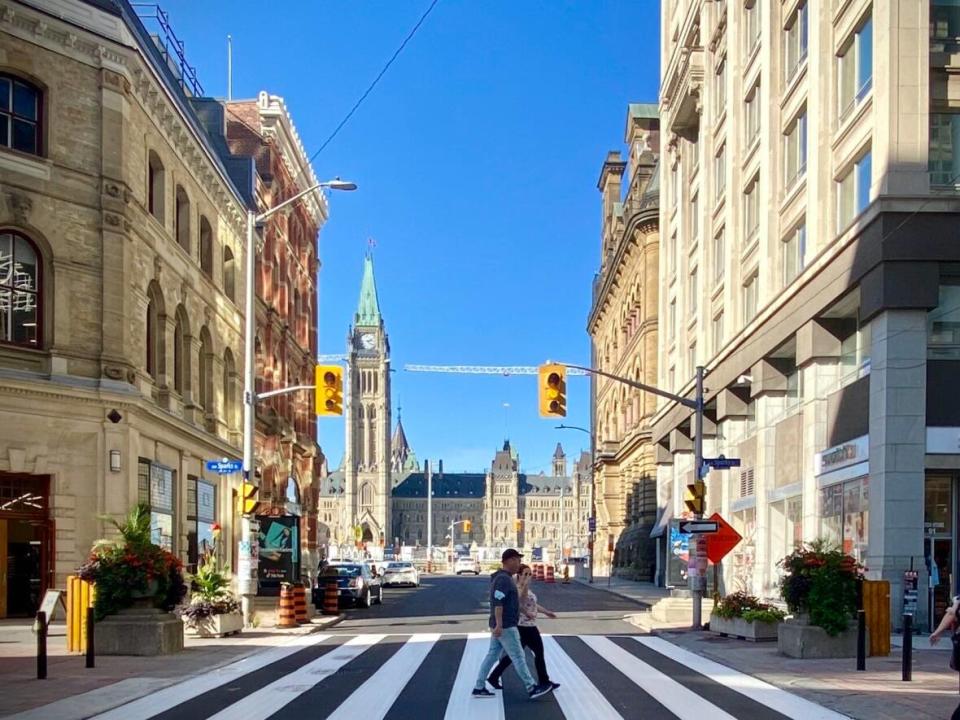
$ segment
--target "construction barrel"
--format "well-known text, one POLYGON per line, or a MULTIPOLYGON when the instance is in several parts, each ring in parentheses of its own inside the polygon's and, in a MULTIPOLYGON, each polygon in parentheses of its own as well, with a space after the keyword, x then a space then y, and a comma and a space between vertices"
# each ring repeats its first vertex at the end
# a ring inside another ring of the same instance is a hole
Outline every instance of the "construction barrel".
POLYGON ((279 607, 277 617, 276 628, 294 628, 298 626, 296 620, 293 585, 287 583, 281 583, 281 588, 279 600, 279 607))
POLYGON ((339 595, 337 581, 336 577, 328 577, 320 579, 324 582, 324 598, 322 614, 329 616, 334 616, 339 614, 339 595))

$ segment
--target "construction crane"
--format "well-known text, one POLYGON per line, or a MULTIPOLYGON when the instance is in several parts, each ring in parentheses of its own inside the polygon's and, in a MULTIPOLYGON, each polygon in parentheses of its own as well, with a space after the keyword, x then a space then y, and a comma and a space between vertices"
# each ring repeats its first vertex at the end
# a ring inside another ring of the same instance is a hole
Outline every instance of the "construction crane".
MULTIPOLYGON (((538 366, 479 366, 457 365, 452 366, 438 365, 406 364, 403 370, 414 372, 427 372, 461 374, 480 374, 510 376, 515 375, 536 375, 538 371, 538 366)), ((588 375, 585 371, 573 368, 568 368, 567 375, 588 375)))

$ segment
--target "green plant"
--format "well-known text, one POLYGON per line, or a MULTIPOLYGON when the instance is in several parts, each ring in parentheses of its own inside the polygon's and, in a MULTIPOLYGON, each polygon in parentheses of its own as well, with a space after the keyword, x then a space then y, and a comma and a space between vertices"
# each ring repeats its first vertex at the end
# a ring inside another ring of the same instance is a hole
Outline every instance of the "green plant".
POLYGON ((766 608, 745 610, 741 616, 746 622, 775 623, 783 621, 786 615, 782 610, 771 606, 764 607, 766 608))
POLYGON ((845 630, 857 609, 857 587, 862 577, 864 569, 856 560, 825 539, 818 539, 804 546, 782 559, 778 564, 784 572, 780 582, 781 595, 793 613, 809 613, 811 623, 824 629, 829 635, 834 636, 845 630))
POLYGON ((198 620, 213 615, 234 613, 240 611, 240 603, 229 589, 230 582, 226 568, 221 568, 217 559, 216 546, 220 531, 219 525, 215 524, 213 530, 214 544, 205 550, 198 563, 197 571, 191 578, 191 596, 188 602, 178 605, 175 609, 175 613, 190 624, 194 624, 198 620))
POLYGON ((783 612, 766 603, 761 602, 758 598, 743 591, 739 591, 727 595, 714 606, 713 614, 724 619, 742 618, 750 622, 779 622, 785 617, 783 612))

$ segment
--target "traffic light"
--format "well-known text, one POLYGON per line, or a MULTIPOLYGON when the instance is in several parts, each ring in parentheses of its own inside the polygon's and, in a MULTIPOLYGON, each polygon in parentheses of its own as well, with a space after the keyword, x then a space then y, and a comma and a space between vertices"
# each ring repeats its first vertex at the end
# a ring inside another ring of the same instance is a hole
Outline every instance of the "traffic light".
POLYGON ((470 520, 465 520, 463 524, 463 529, 464 533, 468 533, 472 532, 472 521, 470 520))
POLYGON ((539 408, 541 417, 565 417, 567 401, 566 394, 566 368, 562 364, 548 363, 539 367, 539 408))
POLYGON ((687 509, 698 515, 702 515, 704 511, 706 488, 705 484, 702 480, 698 480, 693 483, 687 485, 684 500, 687 509))
POLYGON ((515 519, 515 531, 520 532, 522 529, 523 520, 518 518, 519 519, 515 519))
POLYGON ((343 368, 337 365, 318 365, 315 372, 316 412, 317 416, 341 416, 343 412, 343 368))
POLYGON ((242 515, 254 515, 259 507, 259 502, 258 498, 259 488, 251 483, 242 482, 241 494, 239 501, 240 506, 239 510, 242 515))

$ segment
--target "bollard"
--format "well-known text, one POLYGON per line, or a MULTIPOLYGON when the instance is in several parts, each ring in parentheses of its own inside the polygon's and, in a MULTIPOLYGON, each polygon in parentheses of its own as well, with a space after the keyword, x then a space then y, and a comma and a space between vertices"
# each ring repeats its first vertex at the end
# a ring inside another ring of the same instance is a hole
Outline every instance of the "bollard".
POLYGON ((902 681, 912 681, 912 615, 908 614, 903 614, 903 637, 902 660, 902 681))
POLYGON ((46 679, 47 675, 47 621, 45 612, 41 611, 37 613, 37 679, 46 679))
POLYGON ((86 610, 86 626, 87 630, 86 641, 86 668, 95 668, 95 650, 94 648, 95 634, 94 608, 89 606, 86 610))
POLYGON ((866 618, 864 609, 857 610, 857 671, 866 671, 866 618))

